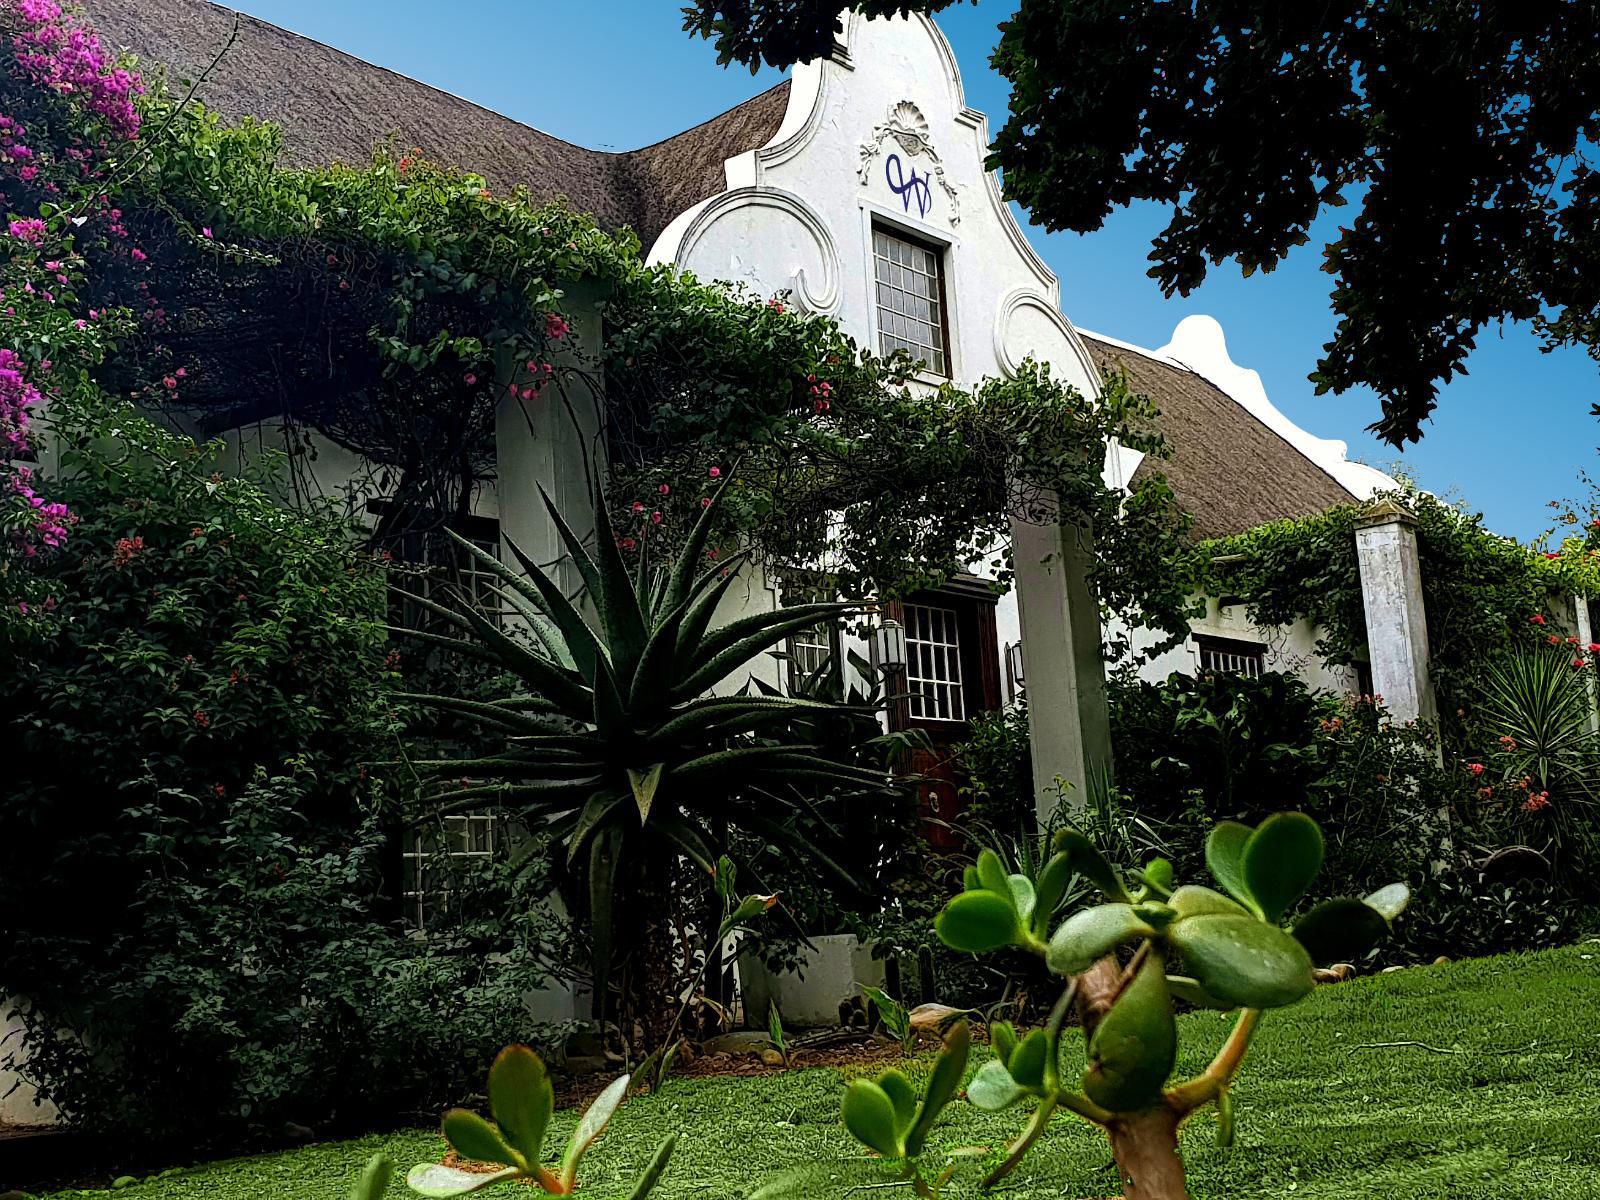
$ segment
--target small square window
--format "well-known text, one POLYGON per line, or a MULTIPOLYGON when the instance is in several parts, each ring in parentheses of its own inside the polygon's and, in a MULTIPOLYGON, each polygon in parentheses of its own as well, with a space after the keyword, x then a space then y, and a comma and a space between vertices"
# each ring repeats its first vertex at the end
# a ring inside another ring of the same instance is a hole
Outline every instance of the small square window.
POLYGON ((875 226, 873 232, 873 252, 880 353, 886 356, 903 349, 937 375, 949 375, 948 342, 942 255, 938 251, 875 226))

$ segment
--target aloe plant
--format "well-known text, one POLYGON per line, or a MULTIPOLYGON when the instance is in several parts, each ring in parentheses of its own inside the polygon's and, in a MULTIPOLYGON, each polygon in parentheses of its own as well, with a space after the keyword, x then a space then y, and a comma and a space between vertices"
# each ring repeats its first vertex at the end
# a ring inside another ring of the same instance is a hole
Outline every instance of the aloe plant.
MULTIPOLYGON (((425 1197, 451 1197, 464 1195, 507 1180, 526 1180, 551 1195, 571 1195, 576 1189, 580 1161, 610 1121, 626 1094, 630 1077, 624 1075, 607 1087, 588 1107, 570 1137, 559 1164, 547 1167, 542 1160, 543 1145, 554 1106, 553 1088, 541 1058, 527 1046, 513 1045, 502 1050, 489 1071, 488 1092, 492 1121, 466 1109, 452 1109, 443 1117, 442 1130, 449 1145, 462 1159, 501 1166, 497 1171, 473 1171, 434 1163, 416 1164, 407 1175, 407 1186, 425 1197)), ((643 1200, 659 1181, 676 1146, 676 1134, 664 1139, 629 1196, 631 1200, 643 1200)))
MULTIPOLYGON (((438 784, 423 799, 437 813, 501 805, 518 813, 526 825, 563 846, 567 862, 587 875, 597 1003, 604 1004, 612 957, 615 894, 619 881, 648 880, 663 890, 672 861, 685 856, 712 876, 732 831, 748 834, 825 868, 846 888, 854 885, 798 784, 876 799, 892 789, 890 776, 798 739, 821 718, 864 714, 862 706, 801 697, 708 694, 710 689, 799 630, 853 611, 849 603, 817 603, 749 615, 718 626, 713 615, 739 575, 743 554, 706 566, 706 548, 726 480, 691 529, 674 561, 656 570, 642 547, 630 571, 596 485, 597 534, 591 549, 545 495, 556 529, 593 605, 587 616, 546 570, 508 542, 519 571, 459 538, 460 543, 497 582, 493 598, 526 632, 504 629, 460 593, 449 606, 414 596, 410 599, 454 627, 455 636, 399 630, 423 641, 497 664, 521 681, 517 694, 487 702, 436 696, 407 697, 476 721, 506 736, 505 750, 484 758, 430 760, 415 765, 438 784)), ((663 1028, 671 1007, 658 1014, 663 1028)))

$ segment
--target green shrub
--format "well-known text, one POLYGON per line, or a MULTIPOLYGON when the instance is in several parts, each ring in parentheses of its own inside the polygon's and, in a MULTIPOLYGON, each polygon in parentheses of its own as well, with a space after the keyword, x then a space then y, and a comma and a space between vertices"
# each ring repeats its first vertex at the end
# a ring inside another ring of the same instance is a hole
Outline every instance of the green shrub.
POLYGON ((51 600, 47 616, 0 658, 0 737, 10 752, 0 796, 0 977, 24 1009, 25 1042, 4 1047, 72 1121, 107 1134, 199 1140, 248 1126, 276 1134, 285 1119, 312 1124, 434 1104, 471 1079, 483 1057, 512 1036, 526 1041, 540 1032, 511 1019, 518 994, 545 977, 530 929, 502 932, 497 943, 468 927, 419 945, 401 930, 390 868, 399 868, 397 803, 369 763, 393 756, 385 581, 376 564, 354 553, 349 528, 323 513, 285 511, 266 479, 225 478, 215 448, 196 445, 124 410, 63 404, 54 414, 62 458, 51 484, 81 518, 69 549, 31 564, 51 600), (492 977, 481 964, 491 948, 508 956, 492 977))

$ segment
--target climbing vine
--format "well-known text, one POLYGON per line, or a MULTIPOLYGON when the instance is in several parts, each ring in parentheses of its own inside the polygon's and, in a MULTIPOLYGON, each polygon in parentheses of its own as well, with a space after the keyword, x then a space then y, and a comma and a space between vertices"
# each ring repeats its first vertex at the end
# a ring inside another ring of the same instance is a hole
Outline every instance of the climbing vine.
MULTIPOLYGON (((549 408, 574 414, 598 396, 602 431, 589 448, 612 465, 612 502, 640 527, 625 538, 641 553, 668 546, 691 514, 711 470, 741 464, 720 543, 750 547, 761 561, 828 570, 846 595, 901 595, 988 560, 1004 580, 1011 520, 1062 520, 1094 530, 1101 602, 1133 621, 1181 635, 1188 591, 1171 565, 1188 555, 1185 521, 1160 477, 1143 480, 1128 497, 1099 478, 1108 438, 1160 457, 1150 406, 1114 377, 1094 403, 1036 365, 970 390, 917 383, 908 359, 883 359, 856 345, 831 319, 641 261, 637 238, 517 191, 499 195, 475 175, 442 168, 396 146, 381 147, 368 165, 284 169, 279 130, 260 120, 230 124, 155 76, 141 81, 53 3, 31 0, 1 9, 9 37, 77 48, 68 87, 39 77, 19 50, 0 84, 0 110, 33 113, 58 170, 8 190, 12 257, 34 285, 35 325, 70 326, 78 351, 38 350, 31 367, 50 357, 56 403, 71 402, 62 375, 70 359, 73 382, 164 412, 206 437, 241 430, 288 451, 295 494, 314 496, 329 443, 357 464, 345 499, 373 524, 373 542, 403 558, 473 512, 478 496, 497 482, 496 429, 549 408), (72 284, 40 288, 54 267, 72 284), (60 35, 33 30, 40 19, 61 26, 60 35)), ((6 344, 25 357, 13 321, 6 344)))
MULTIPOLYGON (((1559 611, 1563 594, 1600 595, 1600 537, 1592 547, 1581 535, 1565 538, 1556 550, 1526 546, 1485 529, 1482 517, 1406 484, 1390 497, 1414 514, 1433 677, 1444 711, 1471 702, 1472 672, 1517 645, 1536 645, 1555 635, 1545 624, 1545 614, 1559 611)), ((1208 562, 1206 588, 1211 594, 1242 596, 1251 620, 1264 625, 1288 624, 1304 616, 1320 629, 1319 653, 1332 663, 1353 664, 1366 659, 1366 628, 1356 549, 1356 531, 1364 506, 1350 503, 1313 516, 1271 523, 1201 545, 1208 562)))

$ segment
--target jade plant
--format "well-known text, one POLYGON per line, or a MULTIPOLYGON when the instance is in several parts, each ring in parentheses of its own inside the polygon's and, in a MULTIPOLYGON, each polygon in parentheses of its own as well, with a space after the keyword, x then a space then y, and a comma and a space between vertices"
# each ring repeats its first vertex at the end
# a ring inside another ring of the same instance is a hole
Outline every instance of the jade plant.
MULTIPOLYGON (((982 1110, 997 1110, 1028 1101, 1036 1106, 1026 1126, 982 1184, 991 1188, 1015 1168, 1063 1109, 1103 1129, 1108 1136, 1126 1200, 1188 1200, 1177 1135, 1185 1119, 1215 1105, 1221 1144, 1231 1144, 1234 1125, 1231 1090, 1262 1012, 1297 1002, 1314 989, 1314 964, 1360 955, 1379 943, 1409 898, 1405 885, 1394 884, 1363 899, 1335 899, 1313 906, 1286 928, 1283 922, 1320 871, 1325 847, 1319 826, 1303 813, 1279 813, 1254 828, 1228 821, 1214 827, 1206 844, 1206 862, 1221 891, 1195 885, 1177 886, 1170 863, 1156 858, 1126 881, 1082 834, 1068 828, 1055 835, 1054 852, 1032 875, 1008 872, 997 854, 985 850, 965 873, 964 888, 935 919, 937 934, 954 950, 977 954, 1018 949, 1038 955, 1066 983, 1044 1026, 1022 1035, 1005 1023, 990 1024, 992 1057, 968 1084, 967 1099, 982 1110), (1195 1007, 1239 1012, 1234 1027, 1210 1065, 1193 1079, 1173 1080, 1179 1042, 1174 1003, 1180 999, 1195 1007), (1087 1037, 1086 1068, 1077 1080, 1067 1078, 1061 1064, 1062 1036, 1074 1011, 1087 1037), (1106 900, 1057 921, 1057 912, 1074 880, 1081 878, 1106 900)), ((873 1084, 853 1083, 845 1098, 845 1124, 858 1139, 887 1158, 905 1160, 918 1195, 935 1195, 950 1169, 930 1182, 918 1162, 933 1117, 950 1098, 949 1064, 966 1062, 965 1026, 952 1035, 921 1103, 903 1077, 892 1071, 873 1084)))
POLYGON ((907 1074, 893 1068, 872 1079, 854 1079, 847 1087, 843 1104, 843 1120, 853 1136, 886 1159, 905 1163, 908 1177, 918 1196, 934 1197, 953 1171, 951 1166, 931 1181, 921 1173, 919 1160, 929 1133, 942 1110, 955 1097, 966 1070, 971 1039, 965 1019, 953 1025, 920 1097, 907 1074))
MULTIPOLYGON (((461 1159, 501 1168, 477 1171, 434 1163, 417 1164, 406 1176, 410 1190, 427 1197, 455 1197, 507 1180, 527 1181, 551 1195, 571 1195, 577 1188, 577 1173, 582 1158, 607 1125, 626 1094, 630 1077, 624 1075, 609 1085, 588 1107, 571 1135, 558 1166, 544 1165, 542 1151, 554 1104, 553 1087, 542 1059, 527 1046, 513 1045, 502 1050, 491 1067, 487 1084, 492 1121, 464 1108, 447 1111, 441 1124, 446 1141, 461 1159)), ((629 1200, 640 1200, 654 1190, 676 1146, 676 1134, 664 1140, 629 1195, 629 1200)))

